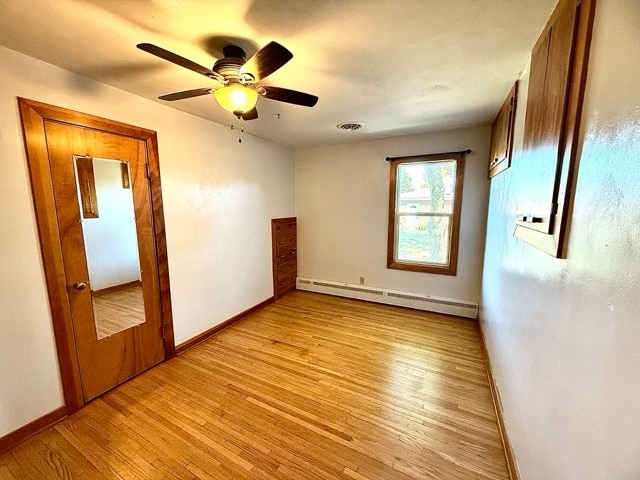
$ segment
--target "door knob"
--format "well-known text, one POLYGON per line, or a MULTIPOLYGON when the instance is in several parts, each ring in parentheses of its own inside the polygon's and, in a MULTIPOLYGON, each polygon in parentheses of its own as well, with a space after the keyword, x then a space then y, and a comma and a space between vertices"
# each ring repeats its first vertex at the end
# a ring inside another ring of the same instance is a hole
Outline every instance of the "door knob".
POLYGON ((87 285, 87 283, 85 282, 77 282, 73 284, 73 288, 77 290, 82 290, 86 289, 87 285))

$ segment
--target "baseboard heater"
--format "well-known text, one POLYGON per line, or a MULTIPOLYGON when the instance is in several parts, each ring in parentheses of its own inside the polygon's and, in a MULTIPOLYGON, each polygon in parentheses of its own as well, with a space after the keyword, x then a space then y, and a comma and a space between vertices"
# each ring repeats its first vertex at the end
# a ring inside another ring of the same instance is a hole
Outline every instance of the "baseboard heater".
POLYGON ((296 283, 297 290, 301 290, 357 299, 386 304, 470 318, 478 318, 478 302, 468 301, 386 289, 374 287, 307 278, 298 276, 296 283))

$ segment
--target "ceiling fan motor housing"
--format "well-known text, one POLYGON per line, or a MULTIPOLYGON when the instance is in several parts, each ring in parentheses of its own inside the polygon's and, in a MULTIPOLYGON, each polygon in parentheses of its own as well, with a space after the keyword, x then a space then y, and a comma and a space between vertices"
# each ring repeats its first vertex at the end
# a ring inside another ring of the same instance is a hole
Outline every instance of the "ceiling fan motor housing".
POLYGON ((246 63, 246 52, 241 48, 235 45, 228 45, 223 48, 223 53, 224 57, 216 61, 213 66, 212 70, 221 75, 231 82, 247 81, 246 74, 240 76, 240 68, 246 63))

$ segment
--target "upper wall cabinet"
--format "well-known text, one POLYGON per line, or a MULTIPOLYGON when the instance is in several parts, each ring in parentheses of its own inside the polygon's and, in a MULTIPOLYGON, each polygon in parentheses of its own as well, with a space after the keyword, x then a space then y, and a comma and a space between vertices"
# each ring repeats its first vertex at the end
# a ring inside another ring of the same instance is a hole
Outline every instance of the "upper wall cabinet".
POLYGON ((532 51, 523 144, 523 170, 527 176, 527 191, 519 206, 515 235, 555 256, 561 256, 566 231, 567 217, 570 204, 580 119, 595 6, 595 0, 560 0, 550 19, 532 51))
POLYGON ((491 138, 490 155, 488 177, 491 178, 510 167, 513 147, 514 124, 518 83, 516 82, 510 92, 499 111, 492 125, 491 132, 491 138))

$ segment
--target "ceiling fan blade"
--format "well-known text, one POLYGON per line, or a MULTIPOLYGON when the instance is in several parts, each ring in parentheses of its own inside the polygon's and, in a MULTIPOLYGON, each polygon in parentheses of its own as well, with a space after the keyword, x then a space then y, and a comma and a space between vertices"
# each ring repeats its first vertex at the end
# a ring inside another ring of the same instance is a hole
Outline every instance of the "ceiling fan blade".
POLYGON ((257 119, 258 117, 258 113, 256 108, 255 107, 250 110, 242 114, 242 119, 246 121, 251 120, 257 119))
POLYGON ((171 101, 180 100, 200 96, 209 94, 213 91, 211 88, 201 88, 197 89, 189 90, 163 95, 157 98, 162 100, 171 101))
POLYGON ((315 106, 318 101, 318 96, 313 95, 302 92, 279 87, 267 86, 261 86, 256 89, 261 96, 273 100, 309 107, 315 106))
POLYGON ((289 61, 294 56, 291 52, 283 46, 276 42, 272 41, 253 55, 240 69, 240 74, 249 74, 253 76, 256 82, 265 78, 277 70, 289 61))
POLYGON ((182 67, 183 67, 217 81, 224 83, 225 79, 219 74, 209 69, 183 57, 160 47, 147 43, 139 43, 137 48, 182 67))

